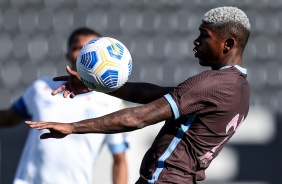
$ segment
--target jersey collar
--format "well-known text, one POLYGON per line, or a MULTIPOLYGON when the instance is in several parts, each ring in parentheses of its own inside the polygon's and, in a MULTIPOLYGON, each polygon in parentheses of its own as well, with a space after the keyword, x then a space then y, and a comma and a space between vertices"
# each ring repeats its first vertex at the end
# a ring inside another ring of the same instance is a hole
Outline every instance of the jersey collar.
MULTIPOLYGON (((238 70, 244 74, 247 74, 247 69, 242 67, 238 65, 234 65, 234 68, 235 66, 238 70)), ((223 66, 223 67, 218 70, 221 70, 226 69, 231 67, 233 66, 223 66)))

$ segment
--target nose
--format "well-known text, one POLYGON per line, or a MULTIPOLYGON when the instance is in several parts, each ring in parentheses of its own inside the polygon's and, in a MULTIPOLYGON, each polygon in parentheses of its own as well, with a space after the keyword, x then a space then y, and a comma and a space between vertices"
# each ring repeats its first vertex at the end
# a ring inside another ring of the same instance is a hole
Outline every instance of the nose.
POLYGON ((195 47, 196 46, 200 45, 199 41, 197 40, 199 39, 195 39, 193 43, 194 43, 195 47))

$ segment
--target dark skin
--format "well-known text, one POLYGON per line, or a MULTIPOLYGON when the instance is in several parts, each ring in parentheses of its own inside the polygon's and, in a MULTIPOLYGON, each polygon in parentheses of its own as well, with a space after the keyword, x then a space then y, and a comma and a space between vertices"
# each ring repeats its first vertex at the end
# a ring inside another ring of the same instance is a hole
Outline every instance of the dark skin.
POLYGON ((230 66, 237 65, 242 66, 242 54, 235 39, 235 38, 230 37, 226 36, 223 36, 223 34, 218 33, 210 28, 207 24, 201 24, 199 28, 200 34, 198 38, 194 41, 195 48, 194 49, 195 53, 195 57, 198 57, 200 65, 205 66, 210 66, 213 70, 217 70, 224 66, 230 66))
POLYGON ((41 136, 41 139, 52 138, 62 138, 69 134, 74 133, 80 134, 81 133, 114 133, 131 131, 145 127, 156 123, 172 117, 170 106, 166 100, 163 97, 153 102, 139 107, 128 108, 94 119, 82 120, 82 121, 66 124, 62 126, 56 123, 52 122, 42 122, 37 125, 32 122, 27 122, 32 128, 45 129, 50 129, 50 133, 46 133, 41 136))
MULTIPOLYGON (((172 118, 174 117, 169 103, 163 96, 173 90, 173 87, 163 87, 152 84, 144 83, 127 83, 117 90, 108 94, 132 102, 146 104, 141 106, 125 109, 97 118, 79 121, 67 124, 63 124, 54 122, 26 122, 31 128, 44 129, 49 129, 50 133, 42 134, 41 139, 52 138, 61 138, 73 133, 79 134, 84 133, 112 133, 132 131, 138 129, 172 118)), ((235 39, 231 37, 223 36, 210 28, 208 24, 201 24, 199 28, 200 34, 198 38, 194 41, 195 49, 194 47, 195 57, 199 58, 200 65, 204 66, 208 66, 212 68, 212 70, 217 70, 224 66, 228 66, 237 65, 242 66, 242 54, 235 39)), ((68 97, 73 98, 79 94, 88 92, 92 90, 84 85, 80 80, 78 73, 67 67, 67 72, 71 75, 67 76, 64 76, 53 78, 57 81, 66 81, 68 82, 52 92, 53 96, 63 91, 63 97, 67 98, 68 97)))

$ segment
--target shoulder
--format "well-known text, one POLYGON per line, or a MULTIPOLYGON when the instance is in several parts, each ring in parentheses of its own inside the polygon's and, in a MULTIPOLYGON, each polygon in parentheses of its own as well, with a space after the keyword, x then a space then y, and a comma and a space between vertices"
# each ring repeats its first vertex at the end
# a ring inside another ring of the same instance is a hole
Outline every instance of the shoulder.
POLYGON ((232 67, 232 68, 221 70, 208 70, 196 75, 189 78, 187 80, 188 83, 204 85, 205 86, 211 86, 219 84, 230 83, 228 84, 236 82, 240 74, 240 72, 232 67))
POLYGON ((237 81, 240 74, 237 69, 225 69, 223 70, 208 70, 193 76, 189 78, 182 83, 178 85, 175 89, 174 93, 177 93, 178 95, 185 94, 190 94, 201 95, 205 96, 212 93, 214 94, 216 93, 220 93, 229 91, 233 89, 237 81))
POLYGON ((218 71, 208 70, 206 71, 205 71, 190 77, 183 82, 178 85, 178 88, 187 88, 187 90, 190 90, 195 88, 196 87, 205 87, 209 86, 214 85, 217 80, 215 80, 213 79, 220 78, 220 73, 218 71))

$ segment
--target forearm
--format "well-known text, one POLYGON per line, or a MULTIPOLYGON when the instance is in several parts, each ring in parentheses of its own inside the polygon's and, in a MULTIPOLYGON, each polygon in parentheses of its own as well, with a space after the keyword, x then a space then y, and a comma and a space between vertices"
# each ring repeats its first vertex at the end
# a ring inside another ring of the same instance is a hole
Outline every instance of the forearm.
POLYGON ((138 129, 143 128, 143 127, 157 123, 163 120, 171 118, 172 114, 170 106, 166 99, 164 97, 151 103, 144 105, 131 108, 127 108, 98 118, 89 119, 87 120, 83 120, 79 122, 72 123, 73 132, 78 134, 83 133, 115 133, 132 131, 138 129))
POLYGON ((75 123, 71 123, 74 129, 74 133, 80 134, 81 133, 116 133, 132 131, 137 129, 142 128, 142 123, 140 119, 137 117, 140 112, 137 112, 135 108, 128 108, 120 110, 114 113, 108 114, 108 115, 96 118, 83 120, 75 123))
POLYGON ((113 184, 127 184, 128 180, 128 174, 127 165, 125 157, 125 153, 122 153, 123 159, 118 161, 114 161, 112 170, 112 174, 113 184))
POLYGON ((46 122, 36 122, 26 121, 25 123, 32 128, 37 128, 38 130, 49 129, 50 131, 49 133, 45 133, 40 136, 41 139, 54 138, 62 138, 70 134, 98 133, 115 133, 131 131, 155 124, 164 120, 172 118, 173 116, 171 107, 168 101, 163 97, 159 99, 147 104, 131 108, 127 108, 101 117, 90 119, 72 123, 46 122))
POLYGON ((119 89, 113 92, 109 93, 111 95, 122 99, 127 101, 137 103, 144 104, 149 103, 155 100, 160 98, 169 92, 174 88, 172 87, 163 87, 148 83, 131 83, 129 82, 127 83, 119 89))

